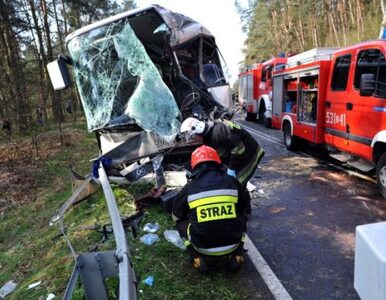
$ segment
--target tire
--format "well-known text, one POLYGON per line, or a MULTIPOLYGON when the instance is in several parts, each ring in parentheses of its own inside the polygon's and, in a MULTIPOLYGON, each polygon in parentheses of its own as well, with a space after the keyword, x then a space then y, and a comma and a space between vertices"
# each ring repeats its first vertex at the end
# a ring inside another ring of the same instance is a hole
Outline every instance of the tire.
POLYGON ((260 107, 258 115, 259 116, 258 121, 258 123, 263 124, 265 124, 265 114, 264 116, 265 110, 261 107, 260 107))
POLYGON ((291 132, 291 126, 288 124, 287 123, 284 127, 283 132, 283 140, 285 145, 287 149, 292 151, 297 149, 298 147, 299 141, 298 143, 298 138, 292 135, 291 132))
POLYGON ((386 199, 386 153, 383 153, 379 159, 376 166, 376 177, 377 181, 378 189, 381 195, 386 199))
POLYGON ((250 113, 245 110, 244 111, 244 117, 246 121, 255 121, 256 119, 256 113, 250 113))

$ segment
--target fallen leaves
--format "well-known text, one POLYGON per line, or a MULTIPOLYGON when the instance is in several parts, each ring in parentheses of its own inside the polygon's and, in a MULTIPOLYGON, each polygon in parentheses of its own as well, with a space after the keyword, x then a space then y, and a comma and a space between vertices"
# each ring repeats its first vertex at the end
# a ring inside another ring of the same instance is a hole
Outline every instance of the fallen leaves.
POLYGON ((280 213, 286 210, 288 208, 284 207, 282 207, 272 206, 268 208, 269 212, 272 212, 270 213, 274 214, 280 213))
MULTIPOLYGON (((36 200, 37 196, 37 177, 46 159, 56 154, 63 147, 60 142, 60 136, 58 132, 46 132, 41 134, 37 137, 38 149, 38 155, 29 137, 0 144, 0 213, 13 206, 36 200)), ((76 139, 79 133, 67 130, 63 132, 66 143, 70 143, 76 139)))

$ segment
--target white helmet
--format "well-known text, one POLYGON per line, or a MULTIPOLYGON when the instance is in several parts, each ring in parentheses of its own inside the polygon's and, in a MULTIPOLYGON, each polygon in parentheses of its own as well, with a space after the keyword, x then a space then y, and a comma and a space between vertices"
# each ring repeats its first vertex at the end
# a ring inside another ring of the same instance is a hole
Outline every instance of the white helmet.
POLYGON ((185 133, 188 138, 190 138, 195 135, 204 133, 206 127, 206 123, 195 118, 191 117, 185 119, 182 124, 180 129, 180 133, 185 133))

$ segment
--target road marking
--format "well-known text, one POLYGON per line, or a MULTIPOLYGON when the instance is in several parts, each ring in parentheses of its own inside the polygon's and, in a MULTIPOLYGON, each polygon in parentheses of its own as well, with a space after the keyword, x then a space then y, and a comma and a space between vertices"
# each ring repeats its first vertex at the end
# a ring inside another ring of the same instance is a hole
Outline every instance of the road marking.
POLYGON ((247 234, 245 240, 245 247, 248 251, 247 253, 256 269, 260 274, 275 299, 280 300, 292 300, 292 298, 284 287, 280 281, 276 276, 263 257, 254 245, 247 234))
POLYGON ((245 124, 239 123, 243 128, 251 133, 253 133, 262 138, 279 145, 283 145, 283 143, 281 140, 264 133, 253 128, 245 124))
POLYGON ((249 127, 245 126, 244 125, 244 129, 253 134, 257 135, 258 137, 262 138, 271 142, 279 145, 283 145, 283 142, 278 139, 275 138, 271 136, 265 134, 249 127))
MULTIPOLYGON (((349 175, 362 179, 369 182, 373 184, 377 184, 377 183, 376 179, 375 179, 370 176, 353 171, 348 169, 343 166, 328 162, 328 161, 322 158, 317 156, 315 153, 311 154, 301 151, 302 155, 308 157, 315 158, 322 161, 327 165, 332 168, 348 174, 349 175)), ((268 135, 250 127, 247 125, 239 123, 243 126, 244 129, 253 134, 259 137, 269 141, 276 144, 283 145, 284 145, 283 142, 276 138, 268 135)))

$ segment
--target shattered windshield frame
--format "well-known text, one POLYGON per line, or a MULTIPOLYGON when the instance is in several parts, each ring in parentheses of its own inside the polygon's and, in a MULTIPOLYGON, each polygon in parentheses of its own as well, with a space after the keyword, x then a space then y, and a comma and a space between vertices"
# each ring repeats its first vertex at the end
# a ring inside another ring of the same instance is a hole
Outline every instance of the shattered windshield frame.
POLYGON ((89 131, 128 125, 135 123, 148 132, 154 132, 159 135, 171 139, 178 133, 180 112, 173 95, 163 81, 156 67, 146 52, 144 47, 132 29, 127 18, 125 18, 91 30, 69 40, 67 44, 73 64, 73 70, 86 117, 89 131))

